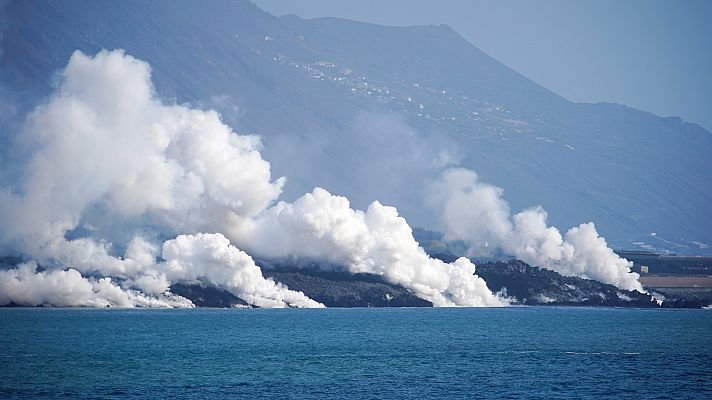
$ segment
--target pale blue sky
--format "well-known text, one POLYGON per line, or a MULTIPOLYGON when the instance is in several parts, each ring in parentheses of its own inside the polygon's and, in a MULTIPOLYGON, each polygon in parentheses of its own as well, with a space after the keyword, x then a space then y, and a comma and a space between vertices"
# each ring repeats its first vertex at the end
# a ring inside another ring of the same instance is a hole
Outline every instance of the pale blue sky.
POLYGON ((387 25, 447 24, 480 49, 517 71, 570 100, 580 102, 608 101, 624 104, 663 116, 677 115, 712 130, 712 1, 636 0, 551 0, 539 1, 505 0, 494 1, 450 0, 433 1, 417 0, 366 0, 354 1, 332 0, 254 0, 259 6, 276 15, 295 14, 305 18, 333 16, 387 25))

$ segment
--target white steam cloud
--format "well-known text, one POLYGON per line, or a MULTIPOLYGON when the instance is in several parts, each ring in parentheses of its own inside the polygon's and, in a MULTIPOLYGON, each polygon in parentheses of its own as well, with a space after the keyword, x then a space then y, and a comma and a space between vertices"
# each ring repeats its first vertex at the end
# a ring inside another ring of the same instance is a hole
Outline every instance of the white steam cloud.
POLYGON ((162 254, 165 261, 165 272, 169 280, 194 281, 225 289, 249 303, 261 307, 324 307, 319 303, 310 299, 302 293, 289 290, 283 285, 270 280, 265 280, 260 269, 249 255, 230 244, 229 240, 220 234, 199 234, 195 235, 181 235, 164 243, 162 254))
POLYGON ((0 271, 0 305, 13 303, 17 305, 30 306, 38 305, 59 306, 80 306, 103 307, 108 306, 131 307, 137 306, 148 307, 193 307, 192 301, 179 296, 169 293, 150 297, 136 290, 123 290, 112 282, 111 278, 106 277, 98 279, 90 278, 84 278, 78 271, 74 269, 37 272, 37 264, 33 262, 20 264, 16 269, 0 271))
POLYGON ((252 304, 276 306, 320 306, 299 292, 294 292, 265 279, 249 257, 213 236, 179 237, 183 252, 169 251, 171 258, 165 263, 155 264, 155 246, 137 237, 129 243, 124 258, 111 256, 112 244, 96 238, 110 237, 115 230, 132 236, 145 230, 146 219, 170 233, 219 228, 226 223, 236 223, 261 211, 279 195, 284 179, 270 182, 270 164, 261 158, 258 138, 233 134, 216 113, 163 104, 154 98, 148 64, 117 51, 103 51, 92 58, 75 51, 63 73, 61 85, 47 103, 30 114, 25 126, 16 139, 15 147, 27 153, 22 176, 16 177, 15 184, 0 190, 0 242, 6 248, 36 259, 43 265, 54 266, 57 270, 33 273, 27 265, 7 271, 2 275, 2 302, 24 304, 150 306, 185 305, 190 303, 161 303, 146 301, 146 296, 131 291, 138 289, 159 299, 172 282, 212 282, 223 279, 223 286, 252 304), (93 237, 65 240, 67 233, 78 227, 93 231, 93 237), (81 275, 120 278, 121 289, 105 277, 94 281, 81 275), (33 293, 47 292, 45 297, 22 297, 23 290, 33 293), (223 269, 206 267, 222 257, 223 269), (212 259, 205 254, 209 249, 215 252, 212 259), (195 264, 199 256, 205 260, 200 266, 195 264))
MULTIPOLYGON (((17 147, 30 154, 17 186, 0 190, 1 217, 0 238, 3 243, 12 242, 24 249, 30 249, 37 243, 60 237, 77 226, 88 207, 98 207, 102 213, 126 220, 149 213, 160 223, 182 231, 198 230, 222 220, 225 210, 230 210, 230 217, 252 216, 265 208, 280 194, 284 179, 270 182, 270 164, 261 158, 258 137, 235 135, 219 118, 215 112, 163 105, 153 95, 148 64, 117 51, 103 52, 92 58, 75 51, 62 75, 62 84, 46 105, 38 107, 29 117, 17 140, 17 147)), ((118 218, 114 218, 108 229, 113 230, 118 218)))
POLYGON ((348 271, 380 274, 388 281, 405 286, 419 296, 441 306, 494 306, 506 303, 490 291, 466 258, 448 264, 429 258, 413 239, 410 228, 394 209, 374 202, 366 212, 352 210, 348 201, 318 188, 291 204, 281 202, 269 208, 281 193, 284 179, 271 180, 270 164, 261 157, 259 138, 235 134, 215 112, 164 104, 154 97, 148 64, 118 51, 103 51, 92 57, 76 51, 61 75, 61 84, 45 104, 35 109, 8 148, 23 165, 0 172, 0 249, 21 254, 31 261, 0 273, 0 304, 76 306, 193 306, 188 300, 169 293, 171 283, 201 284, 222 288, 251 304, 263 307, 318 307, 322 305, 263 276, 251 257, 230 243, 222 233, 238 245, 261 257, 324 260, 344 266, 348 271), (178 236, 160 245, 158 239, 178 236))
POLYGON ((504 304, 504 300, 496 296, 488 289, 484 280, 475 275, 475 266, 464 257, 451 264, 430 258, 414 239, 410 227, 403 218, 399 217, 396 209, 373 202, 365 212, 351 209, 347 198, 332 195, 325 190, 318 188, 293 203, 281 202, 247 223, 236 227, 231 232, 235 240, 255 255, 272 258, 294 258, 310 260, 325 260, 337 266, 344 266, 350 273, 366 273, 380 275, 390 282, 409 288, 418 296, 431 302, 436 306, 499 306, 504 304))
POLYGON ((547 225, 547 212, 540 207, 534 207, 512 215, 508 204, 503 198, 501 188, 479 181, 476 172, 461 168, 450 168, 430 188, 430 205, 437 209, 441 217, 440 223, 447 240, 462 240, 470 245, 472 254, 486 254, 499 249, 528 263, 551 269, 565 275, 592 279, 617 286, 621 289, 643 291, 638 274, 631 272, 632 263, 620 257, 609 248, 604 238, 600 236, 591 222, 570 228, 563 237, 557 228, 547 225))

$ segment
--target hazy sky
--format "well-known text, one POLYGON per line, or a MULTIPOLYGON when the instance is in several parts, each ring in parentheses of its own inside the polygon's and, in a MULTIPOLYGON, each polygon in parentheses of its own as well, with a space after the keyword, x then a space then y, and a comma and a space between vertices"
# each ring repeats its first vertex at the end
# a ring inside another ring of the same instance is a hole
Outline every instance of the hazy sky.
POLYGON ((535 1, 507 0, 491 1, 455 0, 428 1, 422 0, 366 0, 354 1, 332 0, 255 0, 256 4, 276 15, 295 14, 304 18, 333 16, 387 25, 447 24, 483 51, 526 76, 570 100, 580 102, 614 102, 649 111, 662 116, 677 115, 712 130, 712 1, 634 0, 591 0, 579 1, 557 0, 535 1))

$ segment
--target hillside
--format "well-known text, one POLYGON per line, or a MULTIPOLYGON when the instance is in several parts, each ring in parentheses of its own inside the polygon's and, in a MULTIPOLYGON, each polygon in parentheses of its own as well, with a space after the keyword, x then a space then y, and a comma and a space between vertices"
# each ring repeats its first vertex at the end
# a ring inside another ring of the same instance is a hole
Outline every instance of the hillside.
MULTIPOLYGON (((359 209, 375 199, 397 206, 412 225, 433 229, 434 217, 424 204, 424 183, 438 172, 442 164, 455 163, 477 171, 483 180, 501 186, 515 211, 538 203, 548 209, 551 222, 563 229, 591 219, 613 247, 667 250, 679 253, 711 253, 712 189, 712 134, 699 126, 674 117, 663 118, 617 104, 576 104, 558 96, 486 55, 446 26, 386 27, 332 18, 305 20, 295 16, 275 17, 247 2, 217 1, 205 4, 185 1, 71 1, 11 1, 2 4, 0 79, 2 122, 8 127, 52 88, 55 73, 76 49, 92 54, 103 48, 121 48, 152 65, 156 92, 163 98, 219 110, 225 120, 238 131, 262 135, 265 146, 262 154, 271 162, 275 176, 288 176, 285 199, 292 199, 317 185, 350 197, 359 209)), ((2 134, 0 144, 9 139, 2 134)))
MULTIPOLYGON (((479 264, 476 272, 485 279, 490 289, 505 294, 514 305, 541 306, 588 306, 654 308, 700 308, 712 304, 712 298, 680 293, 666 293, 662 304, 653 301, 649 295, 633 291, 620 290, 613 286, 591 280, 563 276, 553 271, 530 266, 520 261, 512 260, 505 262, 494 262, 479 264)), ((401 286, 390 284, 381 277, 365 274, 352 275, 345 272, 324 271, 315 266, 311 268, 294 268, 287 265, 282 265, 277 268, 264 268, 264 275, 286 285, 291 289, 299 291, 329 307, 432 307, 430 303, 417 297, 401 286)), ((198 285, 172 285, 171 291, 192 300, 195 305, 201 307, 245 307, 245 303, 228 292, 198 285)), ((435 256, 448 262, 454 257, 440 254, 435 256)))

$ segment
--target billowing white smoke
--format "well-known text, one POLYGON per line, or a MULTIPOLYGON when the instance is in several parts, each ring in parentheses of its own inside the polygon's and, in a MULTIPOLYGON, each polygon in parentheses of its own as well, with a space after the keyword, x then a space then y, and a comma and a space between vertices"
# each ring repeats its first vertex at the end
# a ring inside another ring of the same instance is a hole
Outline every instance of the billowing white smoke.
POLYGON ((348 201, 317 189, 293 204, 280 203, 267 209, 279 195, 285 179, 271 180, 270 164, 261 158, 259 138, 238 135, 222 123, 217 113, 164 104, 154 97, 148 64, 117 51, 103 51, 92 58, 75 51, 67 65, 56 93, 28 116, 26 124, 14 140, 11 150, 24 162, 17 176, 0 176, 0 248, 17 252, 48 269, 39 272, 32 263, 2 272, 0 303, 64 305, 175 306, 190 305, 167 291, 172 283, 195 283, 223 288, 255 306, 317 307, 322 305, 264 277, 251 258, 218 233, 202 234, 196 232, 223 232, 237 244, 262 256, 303 258, 344 264, 350 271, 376 273, 439 305, 500 305, 504 302, 490 292, 483 280, 474 275, 474 266, 464 258, 450 265, 429 258, 413 239, 409 225, 391 208, 374 203, 366 213, 351 210, 348 201), (157 238, 181 235, 164 243, 160 252, 157 238))
POLYGON ((135 306, 150 307, 193 307, 192 301, 170 293, 161 294, 157 296, 148 296, 136 290, 123 290, 112 282, 111 278, 106 277, 98 279, 90 278, 84 278, 78 271, 74 269, 37 272, 37 265, 34 261, 20 265, 16 268, 0 272, 0 305, 13 303, 19 305, 31 306, 38 305, 65 306, 82 306, 103 307, 108 306, 131 307, 135 306))
MULTIPOLYGON (((221 288, 257 307, 324 307, 300 292, 291 291, 283 285, 263 277, 262 272, 250 256, 230 244, 229 240, 220 234, 208 234, 201 233, 194 235, 181 235, 164 243, 162 253, 158 248, 140 237, 134 238, 127 247, 123 258, 110 256, 106 244, 100 244, 90 239, 80 239, 69 241, 61 241, 59 246, 53 248, 54 259, 60 261, 58 265, 72 265, 70 270, 54 270, 31 277, 30 270, 24 267, 3 271, 11 275, 0 275, 0 281, 15 277, 17 290, 7 290, 15 296, 8 296, 5 302, 0 296, 0 304, 12 302, 28 305, 88 306, 109 304, 124 307, 134 306, 151 307, 175 307, 192 306, 191 302, 168 292, 171 283, 196 284, 221 288), (126 287, 138 289, 121 292, 121 288, 111 283, 111 278, 87 279, 82 277, 82 273, 91 276, 95 275, 112 276, 121 279, 126 287), (95 293, 87 292, 79 297, 75 297, 76 292, 65 287, 90 287, 86 283, 93 285, 95 293), (23 292, 46 293, 47 298, 33 297, 26 299, 21 296, 23 292), (159 254, 165 261, 155 262, 159 254), (27 299, 39 299, 44 300, 33 303, 27 299), (177 298, 183 301, 168 301, 177 298)), ((11 287, 0 284, 0 293, 11 287)), ((36 270, 36 263, 27 263, 34 266, 36 270)))
POLYGON ((436 306, 498 306, 504 304, 502 299, 492 294, 482 279, 475 275, 475 266, 468 260, 462 257, 452 264, 430 258, 413 238, 411 228, 393 207, 382 206, 378 201, 372 203, 365 212, 351 209, 347 198, 332 195, 325 190, 316 188, 293 203, 281 202, 247 223, 233 227, 230 233, 242 246, 255 255, 272 258, 295 258, 327 261, 338 266, 345 266, 350 273, 369 273, 383 276, 387 281, 409 288, 418 296, 431 302, 436 306))
MULTIPOLYGON (((225 287, 256 305, 320 305, 298 292, 292 292, 265 279, 251 260, 227 258, 224 271, 211 270, 202 275, 177 259, 172 259, 171 275, 161 271, 164 264, 155 264, 151 245, 140 239, 131 240, 124 258, 111 257, 112 243, 88 238, 65 240, 65 234, 81 225, 98 237, 111 236, 112 231, 141 232, 147 219, 168 233, 218 228, 227 223, 236 223, 261 211, 279 195, 284 179, 270 182, 270 165, 259 155, 259 138, 237 135, 221 122, 216 113, 163 104, 154 98, 149 65, 118 51, 104 51, 92 58, 75 51, 63 73, 61 85, 49 101, 31 114, 14 147, 27 153, 24 175, 17 178, 17 185, 0 189, 0 243, 47 265, 74 269, 40 272, 34 279, 27 267, 6 271, 2 277, 29 292, 34 284, 48 293, 46 298, 23 297, 3 285, 3 302, 10 302, 63 305, 101 305, 105 302, 121 306, 168 305, 146 302, 144 296, 132 296, 131 287, 159 296, 171 283, 188 281, 213 282, 215 273, 226 279, 225 287), (86 280, 77 271, 92 276, 113 276, 123 280, 123 296, 107 296, 107 291, 122 290, 106 279, 86 280), (62 292, 65 284, 81 291, 62 292), (101 217, 92 220, 92 211, 101 217)), ((214 251, 238 251, 227 246, 213 246, 214 251)))
POLYGON ((547 225, 547 212, 540 207, 533 207, 512 216, 508 204, 502 197, 503 189, 480 181, 475 172, 461 168, 452 168, 445 171, 430 189, 430 204, 438 210, 441 216, 441 227, 445 232, 447 240, 463 240, 471 246, 471 254, 486 254, 499 249, 526 262, 554 270, 564 275, 588 278, 615 285, 621 289, 643 291, 638 274, 631 272, 632 263, 620 257, 609 248, 604 238, 599 236, 593 223, 584 223, 567 231, 563 238, 557 228, 547 225))
POLYGON ((270 183, 270 164, 261 158, 259 138, 234 134, 229 127, 223 124, 215 112, 163 105, 153 97, 149 65, 117 51, 103 52, 92 58, 75 51, 62 75, 62 84, 46 105, 38 107, 28 118, 27 124, 17 139, 17 147, 29 154, 19 186, 0 190, 1 217, 0 240, 4 243, 11 242, 30 251, 35 244, 60 237, 77 226, 88 206, 99 207, 102 213, 114 216, 108 229, 114 230, 118 218, 125 220, 150 213, 157 222, 181 231, 193 231, 213 226, 227 218, 250 216, 259 212, 279 196, 284 178, 270 183))
POLYGON ((283 285, 270 280, 265 280, 260 269, 249 255, 231 245, 228 239, 220 234, 199 234, 195 235, 181 235, 174 239, 164 242, 162 256, 166 261, 164 270, 169 280, 194 281, 225 289, 249 303, 261 307, 324 307, 319 303, 310 299, 302 293, 289 290, 283 285))

